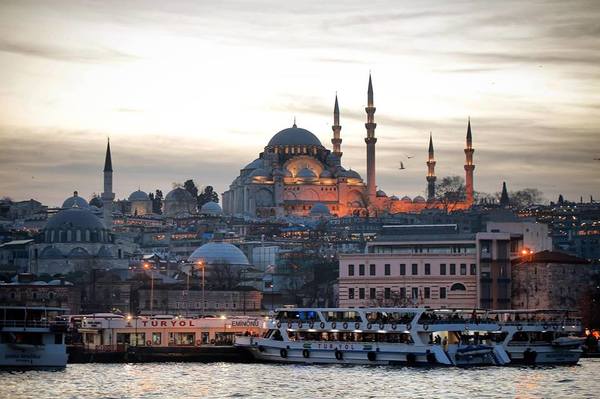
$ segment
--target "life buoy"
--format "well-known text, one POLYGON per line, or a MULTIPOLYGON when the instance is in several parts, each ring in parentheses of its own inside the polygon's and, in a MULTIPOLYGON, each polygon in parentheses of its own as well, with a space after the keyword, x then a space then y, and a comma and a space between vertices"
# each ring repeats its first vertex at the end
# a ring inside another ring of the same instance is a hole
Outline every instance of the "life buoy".
POLYGON ((377 356, 375 351, 370 351, 367 353, 367 357, 369 361, 376 361, 377 356))
POLYGON ((370 323, 367 324, 367 328, 369 331, 372 327, 372 324, 370 323))
POLYGON ((336 359, 341 361, 343 358, 343 353, 337 349, 336 349, 334 353, 336 359))
POLYGON ((344 329, 348 329, 348 323, 346 322, 344 322, 342 326, 343 326, 344 329))
POLYGON ((303 327, 303 323, 300 321, 298 321, 298 328, 302 328, 303 327))
POLYGON ((542 326, 544 330, 547 330, 548 329, 548 325, 547 324, 543 324, 542 326))
POLYGON ((426 332, 429 328, 429 325, 427 324, 423 324, 423 328, 426 332))
POLYGON ((285 348, 281 348, 283 349, 280 349, 280 356, 283 358, 287 358, 288 354, 286 349, 285 348))
POLYGON ((147 340, 146 343, 147 346, 151 346, 152 345, 152 341, 151 340, 147 340))
POLYGON ((310 357, 310 353, 308 349, 304 349, 302 352, 302 354, 304 358, 308 358, 310 357))
POLYGON ((281 328, 282 323, 280 322, 282 321, 277 321, 276 326, 278 327, 276 328, 281 328))
POLYGON ((553 329, 556 331, 558 329, 558 325, 554 324, 556 325, 553 325, 553 329))
POLYGON ((396 330, 397 328, 397 327, 396 323, 392 323, 391 326, 392 330, 396 330))
POLYGON ((413 325, 409 323, 407 325, 406 323, 406 328, 409 332, 411 330, 412 326, 413 325))
POLYGON ((523 329, 523 326, 520 324, 517 325, 517 330, 520 331, 523 329))
POLYGON ((465 325, 464 329, 466 330, 464 331, 469 331, 469 326, 467 325, 465 325))
POLYGON ((384 323, 380 323, 379 325, 379 329, 382 330, 384 329, 385 325, 384 323))
POLYGON ((311 321, 309 323, 309 328, 313 329, 312 328, 314 327, 314 323, 315 322, 311 321))
POLYGON ((323 322, 320 323, 320 327, 321 329, 325 328, 325 323, 323 322))
POLYGON ((355 325, 355 329, 357 329, 357 331, 360 327, 360 322, 356 322, 355 325))
POLYGON ((332 322, 331 325, 332 329, 335 329, 337 325, 336 322, 332 322))

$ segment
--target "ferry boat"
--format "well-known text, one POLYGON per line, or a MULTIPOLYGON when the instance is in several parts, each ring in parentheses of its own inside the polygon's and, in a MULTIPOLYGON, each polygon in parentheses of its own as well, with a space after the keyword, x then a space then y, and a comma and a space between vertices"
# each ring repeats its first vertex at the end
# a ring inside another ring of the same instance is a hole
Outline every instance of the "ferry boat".
POLYGON ((59 319, 60 315, 64 314, 69 310, 61 308, 3 306, 0 309, 0 367, 7 368, 61 368, 66 366, 68 357, 66 352, 65 335, 67 328, 67 323, 59 319))
POLYGON ((581 356, 582 348, 585 338, 581 337, 583 332, 580 320, 570 316, 571 312, 567 310, 502 310, 498 311, 490 311, 489 316, 497 320, 502 329, 496 333, 495 341, 501 343, 511 358, 511 363, 532 364, 576 364, 581 356))
POLYGON ((263 337, 236 337, 236 345, 248 349, 256 360, 291 363, 325 363, 391 365, 395 364, 464 366, 475 365, 507 365, 510 360, 504 348, 492 340, 492 333, 499 330, 498 322, 487 318, 484 311, 474 310, 433 310, 421 308, 299 308, 287 309, 276 309, 276 314, 269 322, 268 329, 263 337))
POLYGON ((262 317, 241 316, 221 317, 187 318, 170 315, 142 316, 126 316, 108 313, 81 315, 74 318, 79 326, 77 330, 81 337, 83 348, 88 351, 105 352, 120 352, 125 351, 130 347, 159 347, 163 348, 172 347, 200 347, 206 345, 233 345, 235 335, 259 336, 263 332, 266 326, 266 320, 262 317))

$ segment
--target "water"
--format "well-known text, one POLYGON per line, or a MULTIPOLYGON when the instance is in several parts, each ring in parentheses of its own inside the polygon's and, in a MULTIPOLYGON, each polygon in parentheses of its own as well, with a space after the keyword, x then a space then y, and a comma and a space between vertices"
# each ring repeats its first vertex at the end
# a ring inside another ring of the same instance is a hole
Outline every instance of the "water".
POLYGON ((73 364, 61 371, 0 372, 0 398, 53 398, 197 398, 201 397, 248 398, 286 398, 291 397, 314 398, 340 398, 435 397, 454 398, 517 397, 521 398, 560 397, 595 398, 600 390, 600 359, 581 359, 579 366, 544 367, 448 368, 426 368, 347 366, 313 366, 293 365, 214 363, 84 364, 73 364))

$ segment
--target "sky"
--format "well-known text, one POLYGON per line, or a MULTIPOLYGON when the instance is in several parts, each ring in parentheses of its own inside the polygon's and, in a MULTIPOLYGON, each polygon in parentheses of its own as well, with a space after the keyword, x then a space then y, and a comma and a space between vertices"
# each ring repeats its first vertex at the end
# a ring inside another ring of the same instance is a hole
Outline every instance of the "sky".
POLYGON ((475 190, 494 193, 505 180, 510 190, 538 187, 549 201, 563 193, 567 199, 600 198, 600 144, 600 1, 317 1, 287 2, 275 0, 253 1, 4 1, 0 2, 0 195, 19 200, 35 198, 50 206, 58 205, 76 189, 85 198, 102 191, 102 170, 107 137, 111 140, 116 198, 124 198, 137 189, 169 191, 173 185, 191 178, 200 186, 212 185, 222 193, 245 165, 255 159, 275 133, 292 125, 295 116, 298 126, 310 130, 330 149, 332 114, 336 91, 340 102, 343 165, 366 176, 365 111, 368 74, 372 73, 377 111, 377 185, 389 195, 424 195, 428 136, 433 134, 438 176, 464 175, 464 152, 467 118, 471 117, 475 154, 475 190), (398 170, 401 160, 407 169, 398 170))

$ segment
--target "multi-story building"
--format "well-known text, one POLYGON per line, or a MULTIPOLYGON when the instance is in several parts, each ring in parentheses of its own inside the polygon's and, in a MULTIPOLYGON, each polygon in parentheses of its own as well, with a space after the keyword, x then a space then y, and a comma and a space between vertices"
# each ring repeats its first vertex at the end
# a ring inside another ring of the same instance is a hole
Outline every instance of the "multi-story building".
POLYGON ((364 254, 340 254, 339 283, 339 306, 426 306, 442 308, 478 307, 505 308, 510 306, 510 258, 517 255, 522 246, 521 235, 500 232, 469 234, 460 233, 456 225, 422 225, 384 226, 380 235, 374 241, 367 243, 364 254))

